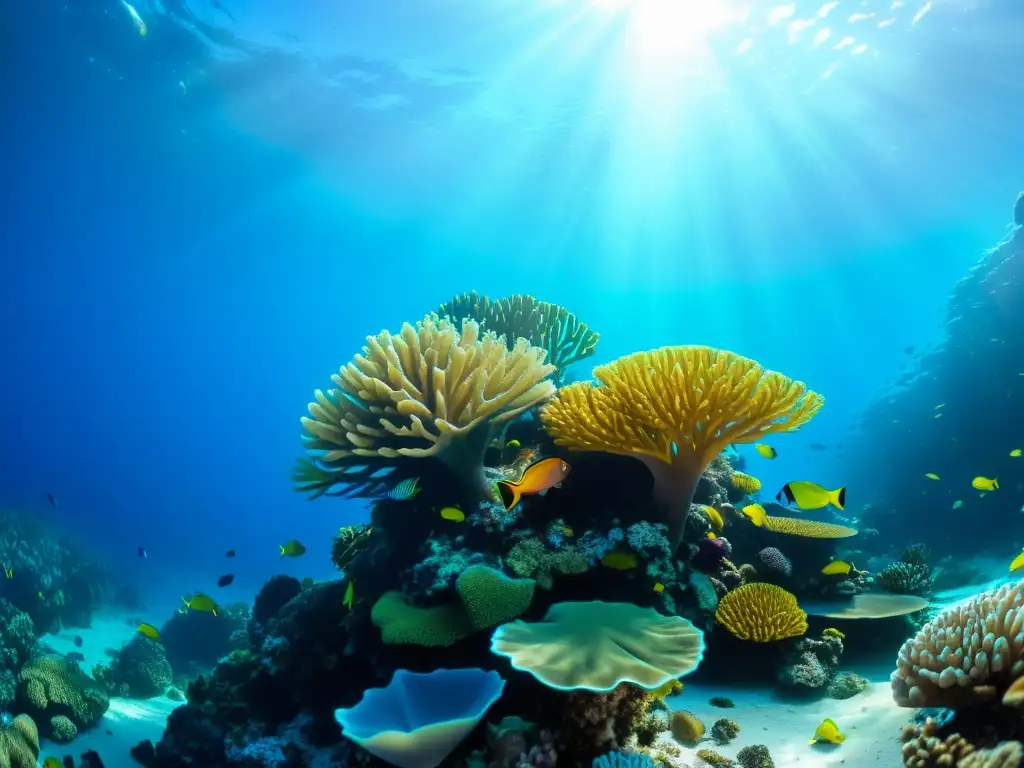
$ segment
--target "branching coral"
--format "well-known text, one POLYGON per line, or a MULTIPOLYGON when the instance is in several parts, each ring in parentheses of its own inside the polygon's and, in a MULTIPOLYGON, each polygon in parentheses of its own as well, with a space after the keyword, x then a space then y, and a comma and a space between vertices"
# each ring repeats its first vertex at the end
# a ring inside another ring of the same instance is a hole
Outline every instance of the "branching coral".
POLYGON ((897 667, 890 677, 896 704, 911 707, 938 706, 954 706, 994 699, 1024 672, 1024 580, 976 595, 948 608, 922 627, 917 636, 906 641, 898 654, 897 667))
POLYGON ((794 595, 777 586, 763 583, 753 583, 741 586, 729 592, 720 600, 716 613, 716 619, 732 634, 741 639, 757 642, 770 642, 802 635, 807 631, 806 615, 800 608, 794 595))
POLYGON ((463 484, 472 503, 493 496, 483 471, 483 455, 499 427, 552 397, 556 386, 547 378, 556 368, 544 362, 545 351, 519 338, 511 347, 492 333, 482 334, 478 322, 463 319, 461 333, 452 322, 429 315, 414 327, 407 322, 397 336, 385 331, 368 339, 364 351, 332 377, 335 387, 326 393, 318 390, 302 422, 306 432, 305 446, 314 456, 301 462, 294 477, 298 490, 311 493, 314 498, 342 485, 339 495, 379 493, 388 483, 381 470, 402 458, 436 457, 450 468, 463 484))
POLYGON ((518 294, 497 300, 492 300, 473 291, 457 296, 439 308, 437 314, 455 321, 471 318, 478 321, 486 330, 504 336, 510 345, 517 338, 525 338, 531 345, 545 349, 548 362, 556 367, 556 381, 569 365, 592 355, 600 336, 562 306, 538 300, 529 295, 518 294))
POLYGON ((762 368, 757 362, 731 353, 700 346, 679 346, 632 354, 593 370, 601 385, 581 381, 563 388, 541 412, 542 422, 558 444, 577 450, 606 452, 636 457, 644 462, 655 478, 654 499, 667 508, 670 536, 674 550, 680 543, 698 480, 710 461, 729 444, 756 441, 769 433, 795 430, 811 419, 823 404, 823 398, 799 382, 762 368))

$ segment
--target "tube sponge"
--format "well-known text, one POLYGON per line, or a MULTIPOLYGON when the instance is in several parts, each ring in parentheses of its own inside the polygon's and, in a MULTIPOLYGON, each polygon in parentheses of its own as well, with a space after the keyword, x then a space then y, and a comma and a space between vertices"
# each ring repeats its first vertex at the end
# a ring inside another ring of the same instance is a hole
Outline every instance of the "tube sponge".
POLYGON ((643 461, 655 478, 654 499, 667 508, 672 547, 679 546, 697 482, 707 466, 728 444, 754 442, 771 433, 797 430, 815 415, 825 400, 801 383, 765 369, 756 362, 733 353, 700 346, 675 346, 635 353, 594 369, 599 385, 581 381, 562 388, 541 411, 542 422, 557 444, 576 450, 596 451, 633 456, 643 461))
POLYGON ((494 429, 553 396, 556 386, 547 378, 556 368, 545 362, 545 350, 518 338, 510 348, 492 333, 482 334, 478 322, 464 319, 459 332, 452 322, 429 315, 415 326, 406 323, 397 336, 384 331, 368 339, 361 353, 331 378, 336 387, 325 393, 318 389, 302 423, 306 432, 305 447, 315 455, 301 462, 293 477, 298 489, 318 497, 336 485, 350 486, 342 493, 376 494, 386 483, 379 469, 401 458, 437 457, 486 500, 492 495, 483 473, 483 457, 494 429))
POLYGON ((336 710, 335 716, 343 730, 343 735, 373 755, 399 768, 436 768, 476 726, 490 708, 501 696, 505 683, 497 672, 470 669, 441 669, 428 673, 416 673, 399 669, 386 687, 367 690, 355 707, 336 710))
POLYGON ((890 677, 894 700, 902 707, 953 707, 990 700, 1008 688, 1013 681, 1024 674, 1024 580, 978 594, 948 608, 922 627, 915 637, 907 640, 899 651, 896 669, 890 677))

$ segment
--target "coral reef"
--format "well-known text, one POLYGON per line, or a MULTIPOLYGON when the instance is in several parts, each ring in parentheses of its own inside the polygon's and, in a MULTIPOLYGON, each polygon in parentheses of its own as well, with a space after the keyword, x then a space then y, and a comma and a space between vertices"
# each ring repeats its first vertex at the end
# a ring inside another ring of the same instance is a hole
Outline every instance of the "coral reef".
POLYGON ((826 630, 819 639, 803 638, 795 643, 786 654, 785 662, 778 672, 777 681, 778 686, 785 691, 804 694, 822 691, 828 687, 836 673, 843 650, 843 643, 841 638, 826 630))
POLYGON ((161 642, 175 677, 190 679, 199 672, 209 670, 222 658, 235 649, 245 645, 250 612, 249 607, 242 603, 233 603, 219 608, 216 616, 209 612, 191 611, 184 613, 176 612, 160 629, 161 642))
POLYGON ((104 686, 110 695, 143 699, 150 698, 163 694, 172 681, 173 673, 162 644, 138 633, 117 652, 116 656, 110 664, 96 666, 92 671, 93 677, 104 686))
POLYGON ((766 547, 758 552, 756 557, 762 567, 757 572, 763 576, 770 574, 784 578, 792 575, 792 563, 781 550, 775 547, 766 547))

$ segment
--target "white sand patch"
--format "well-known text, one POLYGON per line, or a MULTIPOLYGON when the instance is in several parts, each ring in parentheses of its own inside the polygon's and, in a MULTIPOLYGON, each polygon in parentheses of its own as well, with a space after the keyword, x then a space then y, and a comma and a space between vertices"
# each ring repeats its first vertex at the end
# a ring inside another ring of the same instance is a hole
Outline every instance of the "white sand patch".
MULTIPOLYGON (((41 759, 49 756, 62 757, 69 754, 77 759, 84 752, 91 749, 99 754, 107 768, 138 768, 138 764, 130 758, 130 750, 139 742, 146 739, 157 742, 163 734, 167 718, 171 711, 182 703, 162 697, 145 700, 124 699, 111 697, 109 709, 97 726, 82 733, 70 744, 60 744, 44 739, 42 743, 41 759)), ((41 642, 62 654, 76 651, 86 656, 81 668, 88 673, 96 663, 109 663, 110 658, 104 650, 108 648, 119 649, 135 635, 135 625, 128 623, 126 615, 110 613, 94 617, 90 628, 73 628, 42 636, 41 642), (82 638, 82 647, 77 647, 74 642, 75 635, 82 638)))
POLYGON ((670 708, 689 710, 706 724, 708 738, 696 748, 682 747, 682 761, 696 767, 702 765, 695 755, 699 748, 711 749, 733 760, 744 746, 762 744, 768 747, 777 768, 822 768, 841 765, 859 768, 897 768, 902 765, 900 738, 901 729, 912 717, 914 710, 896 706, 892 699, 889 683, 874 683, 863 692, 847 700, 824 699, 806 704, 775 698, 771 692, 690 684, 685 683, 683 694, 666 700, 670 708), (841 745, 807 744, 824 717, 833 718, 847 738, 841 745), (741 728, 739 735, 728 746, 717 746, 710 737, 711 726, 720 718, 733 719, 741 728), (714 707, 707 702, 712 697, 727 697, 736 704, 732 709, 714 707))

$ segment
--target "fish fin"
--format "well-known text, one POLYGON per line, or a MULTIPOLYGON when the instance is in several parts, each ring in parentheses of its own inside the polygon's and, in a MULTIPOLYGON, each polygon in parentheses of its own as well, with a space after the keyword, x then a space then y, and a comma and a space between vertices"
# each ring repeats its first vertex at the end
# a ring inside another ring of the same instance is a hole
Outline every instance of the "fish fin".
POLYGON ((832 726, 836 728, 837 732, 839 731, 838 726, 835 722, 835 721, 830 718, 825 718, 824 723, 832 726))
POLYGON ((521 498, 521 494, 519 489, 518 484, 507 481, 503 481, 496 484, 503 503, 507 511, 511 511, 519 502, 521 498))
POLYGON ((993 486, 995 489, 999 489, 999 487, 998 478, 994 478, 993 481, 993 486))
POLYGON ((816 743, 816 739, 813 739, 812 737, 812 739, 808 741, 809 746, 810 745, 814 745, 816 743))
POLYGON ((841 510, 844 510, 846 499, 846 488, 842 487, 833 492, 832 497, 832 504, 841 510))

